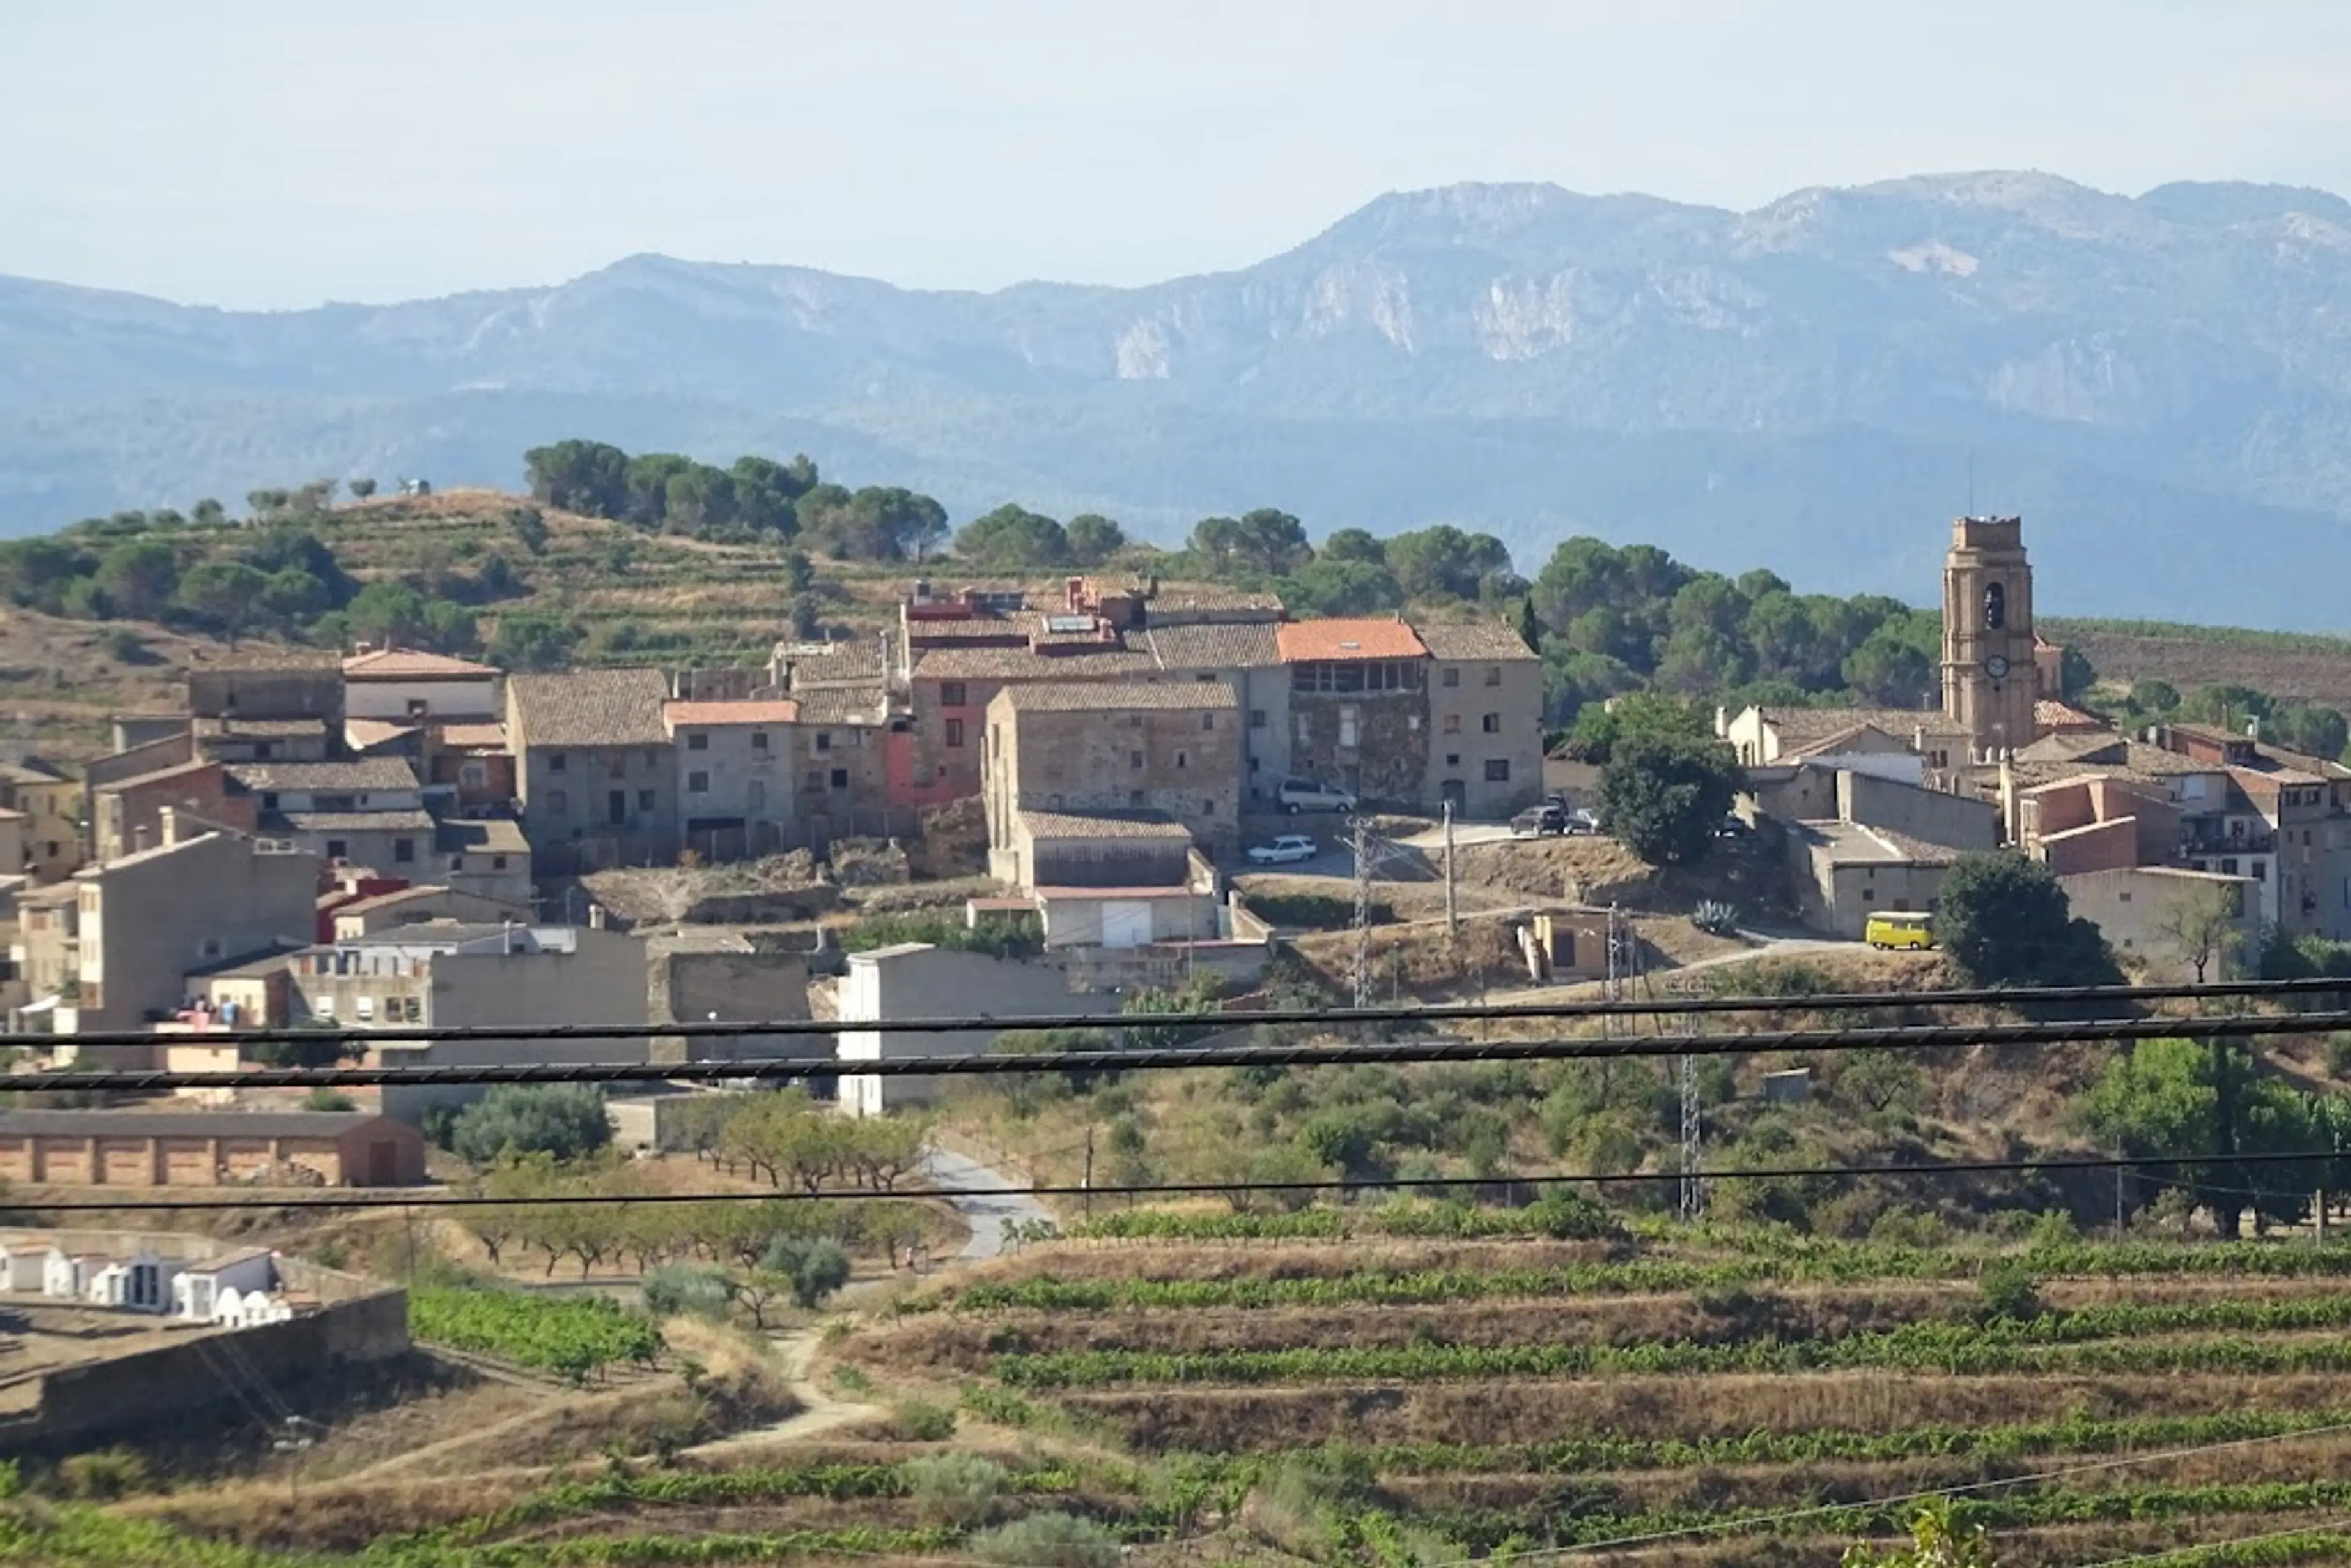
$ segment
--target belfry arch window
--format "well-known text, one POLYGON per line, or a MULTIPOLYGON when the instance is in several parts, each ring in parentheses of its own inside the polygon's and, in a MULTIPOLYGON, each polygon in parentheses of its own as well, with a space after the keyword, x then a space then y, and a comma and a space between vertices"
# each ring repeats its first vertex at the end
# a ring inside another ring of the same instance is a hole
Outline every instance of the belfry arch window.
POLYGON ((1995 581, 1986 587, 1984 597, 1984 625, 1987 630, 2000 630, 2005 627, 2006 605, 2005 586, 1995 581))

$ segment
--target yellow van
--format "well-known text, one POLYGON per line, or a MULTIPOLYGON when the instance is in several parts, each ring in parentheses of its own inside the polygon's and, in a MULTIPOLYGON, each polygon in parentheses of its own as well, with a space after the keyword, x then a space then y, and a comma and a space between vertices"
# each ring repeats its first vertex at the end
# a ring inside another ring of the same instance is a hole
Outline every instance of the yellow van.
POLYGON ((1921 950, 1935 946, 1930 915, 1924 913, 1896 912, 1870 915, 1865 924, 1865 939, 1875 948, 1921 950))

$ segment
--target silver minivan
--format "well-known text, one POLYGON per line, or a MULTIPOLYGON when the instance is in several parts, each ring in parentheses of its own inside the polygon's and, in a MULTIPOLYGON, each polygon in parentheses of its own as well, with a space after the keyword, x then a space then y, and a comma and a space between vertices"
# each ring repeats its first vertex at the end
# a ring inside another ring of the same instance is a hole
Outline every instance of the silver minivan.
POLYGON ((1301 779, 1288 779, 1280 785, 1277 797, 1279 804, 1287 811, 1293 814, 1308 810, 1353 810, 1359 803, 1354 794, 1340 787, 1301 779))

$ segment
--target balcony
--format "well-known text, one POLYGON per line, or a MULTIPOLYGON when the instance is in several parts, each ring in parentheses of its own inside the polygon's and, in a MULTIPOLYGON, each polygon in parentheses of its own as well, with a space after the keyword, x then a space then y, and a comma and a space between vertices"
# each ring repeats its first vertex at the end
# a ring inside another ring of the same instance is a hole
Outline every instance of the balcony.
POLYGON ((2264 828, 2241 831, 2217 831, 2199 827, 2185 827, 2180 835, 2178 852, 2181 857, 2207 857, 2220 855, 2259 855, 2273 853, 2276 847, 2276 836, 2273 831, 2264 828))

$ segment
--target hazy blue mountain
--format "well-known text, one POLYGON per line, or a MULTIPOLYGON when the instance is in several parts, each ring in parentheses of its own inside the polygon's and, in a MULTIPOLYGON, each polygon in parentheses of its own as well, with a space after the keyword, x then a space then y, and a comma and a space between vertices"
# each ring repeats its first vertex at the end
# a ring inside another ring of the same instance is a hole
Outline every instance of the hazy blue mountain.
POLYGON ((1750 214, 1533 185, 1465 185, 1381 198, 1291 251, 1243 270, 1123 290, 1030 283, 996 293, 918 292, 789 267, 713 266, 638 256, 565 284, 382 306, 235 314, 26 280, 0 279, 0 531, 332 474, 516 484, 524 446, 576 434, 724 460, 743 450, 807 451, 840 477, 927 487, 964 516, 1011 497, 1050 510, 1101 509, 1166 536, 1207 512, 1274 503, 1322 528, 1457 521, 1500 531, 1531 572, 1568 530, 1655 541, 1713 566, 1769 565, 1808 587, 1928 596, 1948 516, 1969 506, 2025 512, 2049 610, 2325 628, 2351 625, 2333 587, 2351 568, 2351 207, 2325 192, 2241 184, 2172 184, 2127 199, 2042 174, 1988 172, 1797 192, 1750 214))

